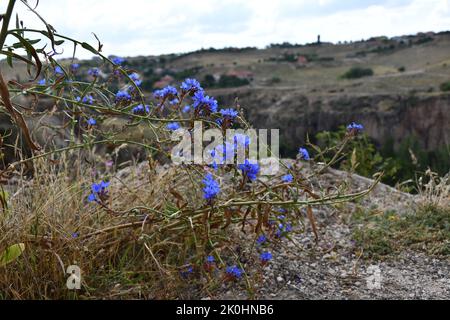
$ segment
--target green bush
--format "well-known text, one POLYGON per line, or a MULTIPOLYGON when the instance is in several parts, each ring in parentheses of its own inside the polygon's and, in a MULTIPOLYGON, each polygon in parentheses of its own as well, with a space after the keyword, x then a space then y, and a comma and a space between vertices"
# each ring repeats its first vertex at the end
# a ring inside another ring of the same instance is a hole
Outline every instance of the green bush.
POLYGON ((220 80, 216 81, 213 75, 207 74, 204 78, 203 82, 202 82, 204 87, 207 88, 223 88, 238 87, 246 85, 247 85, 251 82, 247 79, 242 79, 235 76, 221 75, 220 80))
POLYGON ((353 67, 341 76, 343 77, 341 78, 348 79, 354 79, 361 78, 367 76, 372 76, 374 73, 372 69, 370 68, 353 67))
POLYGON ((449 81, 442 83, 440 86, 441 91, 450 91, 450 81, 449 81))

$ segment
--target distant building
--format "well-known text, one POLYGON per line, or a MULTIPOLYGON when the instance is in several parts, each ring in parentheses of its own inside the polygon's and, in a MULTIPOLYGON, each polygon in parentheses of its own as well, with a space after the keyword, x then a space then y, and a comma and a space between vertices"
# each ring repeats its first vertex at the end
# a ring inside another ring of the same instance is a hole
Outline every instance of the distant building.
POLYGON ((305 56, 301 55, 299 56, 298 56, 297 60, 297 64, 300 66, 306 66, 308 62, 308 60, 305 56))
POLYGON ((252 79, 254 74, 250 71, 246 70, 232 70, 226 73, 227 76, 234 76, 240 79, 245 79, 250 80, 252 79))

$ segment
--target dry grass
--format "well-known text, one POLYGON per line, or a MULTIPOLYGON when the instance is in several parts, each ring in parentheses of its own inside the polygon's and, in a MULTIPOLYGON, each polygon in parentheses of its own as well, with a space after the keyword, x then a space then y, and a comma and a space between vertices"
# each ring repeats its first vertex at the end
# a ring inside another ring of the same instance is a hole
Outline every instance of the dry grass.
MULTIPOLYGON (((174 200, 169 191, 173 186, 173 175, 177 172, 168 170, 160 173, 150 170, 140 173, 131 167, 128 176, 112 177, 107 208, 90 203, 86 199, 91 183, 95 181, 81 164, 74 165, 63 159, 58 171, 56 166, 47 160, 36 161, 33 180, 20 179, 16 188, 7 198, 7 207, 0 216, 0 246, 1 250, 15 243, 26 243, 26 249, 20 258, 4 267, 0 276, 0 298, 32 299, 120 297, 166 298, 180 296, 173 284, 179 280, 178 270, 174 267, 182 265, 187 254, 180 246, 180 235, 164 227, 176 221, 184 221, 168 216, 177 209, 164 207, 164 203, 170 203, 174 200), (83 290, 76 292, 67 290, 65 269, 72 264, 80 265, 83 275, 83 290)), ((191 246, 186 244, 185 250, 189 250, 191 246)), ((149 166, 140 165, 141 170, 149 166)))

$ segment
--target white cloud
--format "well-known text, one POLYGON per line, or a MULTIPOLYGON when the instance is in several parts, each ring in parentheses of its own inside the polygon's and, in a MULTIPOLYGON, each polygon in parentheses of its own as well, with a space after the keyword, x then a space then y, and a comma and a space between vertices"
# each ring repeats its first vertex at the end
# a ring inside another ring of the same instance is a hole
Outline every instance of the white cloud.
MULTIPOLYGON (((125 56, 146 55, 196 50, 202 47, 253 46, 262 47, 270 43, 287 41, 301 43, 315 41, 317 34, 321 34, 324 41, 354 40, 379 35, 386 35, 390 36, 415 33, 421 31, 441 31, 449 28, 450 24, 449 0, 387 0, 381 1, 365 0, 361 1, 351 0, 347 1, 325 0, 316 1, 302 0, 265 1, 261 0, 202 0, 190 1, 172 0, 163 2, 154 0, 76 0, 41 0, 37 9, 59 32, 84 41, 95 43, 92 32, 96 33, 104 43, 105 54, 116 54, 125 56)), ((18 2, 20 16, 24 19, 27 26, 37 27, 40 23, 30 22, 31 16, 18 2)), ((65 56, 69 56, 73 50, 69 47, 65 47, 65 56)), ((83 53, 84 58, 90 53, 83 53)))

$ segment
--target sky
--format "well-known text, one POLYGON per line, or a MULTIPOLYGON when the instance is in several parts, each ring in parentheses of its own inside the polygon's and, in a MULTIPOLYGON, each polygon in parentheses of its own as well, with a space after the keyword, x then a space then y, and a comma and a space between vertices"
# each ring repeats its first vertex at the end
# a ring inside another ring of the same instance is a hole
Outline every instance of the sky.
MULTIPOLYGON (((191 0, 40 0, 37 9, 41 16, 60 33, 92 44, 96 43, 93 32, 98 36, 103 44, 103 53, 123 56, 152 55, 189 52, 203 48, 213 48, 254 46, 262 48, 271 43, 278 43, 286 41, 293 43, 306 43, 315 41, 320 33, 322 41, 333 42, 365 39, 379 35, 394 36, 421 32, 450 30, 450 0, 316 0, 191 0)), ((27 27, 43 29, 42 24, 18 1, 16 11, 27 27)), ((65 46, 63 56, 71 56, 73 48, 65 46)), ((89 58, 91 53, 78 51, 79 58, 89 58)), ((0 8, 3 12, 6 1, 1 1, 0 8)), ((29 4, 34 4, 36 0, 29 0, 29 4)))

